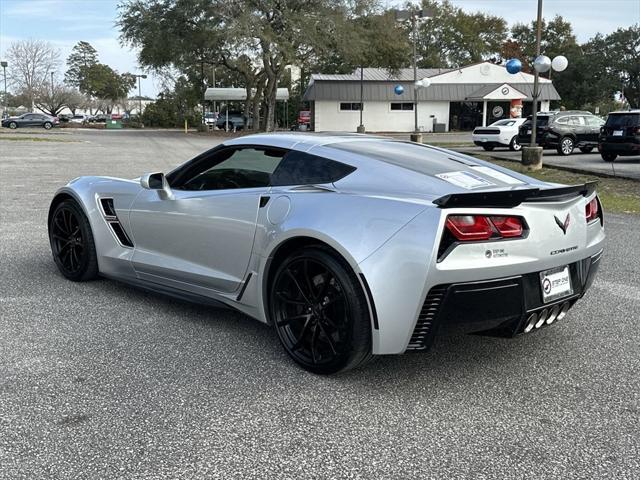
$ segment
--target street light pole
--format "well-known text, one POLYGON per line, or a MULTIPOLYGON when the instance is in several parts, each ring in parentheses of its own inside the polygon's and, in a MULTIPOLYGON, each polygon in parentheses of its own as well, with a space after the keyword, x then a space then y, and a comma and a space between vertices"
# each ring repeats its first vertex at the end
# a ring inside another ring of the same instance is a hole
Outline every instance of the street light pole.
POLYGON ((142 108, 141 87, 141 79, 146 79, 148 75, 144 74, 139 74, 141 75, 135 74, 137 75, 133 75, 138 78, 138 82, 139 96, 138 94, 139 100, 139 108, 138 117, 141 118, 142 112, 142 108))
POLYGON ((3 106, 4 106, 3 113, 3 119, 7 114, 7 90, 6 69, 7 65, 8 67, 8 62, 4 61, 3 60, 0 64, 1 65, 3 69, 4 83, 4 94, 3 101, 4 99, 3 106))
POLYGON ((52 100, 53 102, 54 92, 54 73, 52 70, 51 75, 51 86, 52 100))
POLYGON ((419 133, 418 126, 418 93, 417 80, 418 82, 417 73, 417 33, 416 29, 417 21, 417 15, 412 14, 411 19, 412 26, 413 46, 413 76, 414 86, 413 90, 414 94, 414 131, 416 138, 419 133))
MULTIPOLYGON (((539 91, 539 73, 537 69, 534 69, 534 81, 532 109, 532 132, 531 136, 530 147, 536 147, 537 119, 537 114, 539 91)), ((543 0, 538 0, 536 40, 536 59, 541 55, 541 50, 542 8, 543 0)))
POLYGON ((363 67, 361 64, 360 71, 360 102, 359 109, 360 123, 357 129, 357 133, 365 133, 365 127, 363 124, 363 90, 364 84, 363 67))

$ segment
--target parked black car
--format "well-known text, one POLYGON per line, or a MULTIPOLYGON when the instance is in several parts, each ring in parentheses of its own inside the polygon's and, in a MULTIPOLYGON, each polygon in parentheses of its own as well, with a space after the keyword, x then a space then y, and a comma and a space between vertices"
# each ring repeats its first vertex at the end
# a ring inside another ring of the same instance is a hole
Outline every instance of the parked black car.
POLYGON ((26 113, 17 117, 11 117, 4 119, 1 123, 2 127, 7 127, 13 129, 20 127, 42 127, 48 130, 59 124, 58 118, 49 116, 49 115, 37 113, 26 113))
POLYGON ((226 130, 230 131, 235 130, 240 130, 244 129, 247 125, 250 127, 252 123, 252 119, 250 117, 247 122, 246 119, 242 112, 236 111, 228 111, 228 119, 226 112, 220 113, 217 120, 215 124, 217 128, 226 130))
POLYGON ((636 155, 640 156, 640 109, 635 110, 612 112, 609 115, 605 124, 600 130, 600 134, 598 148, 604 161, 611 162, 615 160, 618 155, 623 156, 632 156, 636 155))
MULTIPOLYGON (((582 153, 590 153, 598 144, 600 128, 604 123, 602 119, 586 111, 560 111, 558 112, 540 112, 537 116, 537 128, 536 143, 544 148, 555 148, 560 155, 570 155, 575 148, 579 148, 582 153)), ((521 145, 529 145, 531 141, 531 117, 519 128, 518 141, 521 145)))

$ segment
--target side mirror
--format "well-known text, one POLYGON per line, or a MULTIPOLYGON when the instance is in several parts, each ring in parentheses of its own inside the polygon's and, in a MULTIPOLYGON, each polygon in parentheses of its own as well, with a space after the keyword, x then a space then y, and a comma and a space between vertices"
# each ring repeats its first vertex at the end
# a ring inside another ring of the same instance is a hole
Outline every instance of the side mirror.
POLYGON ((174 199, 172 192, 164 174, 161 172, 157 172, 155 173, 148 173, 143 175, 140 179, 140 184, 144 189, 151 190, 156 190, 161 198, 166 199, 174 199))

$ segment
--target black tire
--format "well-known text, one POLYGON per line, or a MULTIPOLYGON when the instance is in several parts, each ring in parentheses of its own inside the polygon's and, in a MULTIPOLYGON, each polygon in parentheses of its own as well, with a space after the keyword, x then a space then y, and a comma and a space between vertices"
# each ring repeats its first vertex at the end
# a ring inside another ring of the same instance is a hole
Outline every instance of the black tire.
POLYGON ((52 128, 53 124, 49 122, 45 122, 43 125, 44 129, 48 130, 52 128))
POLYGON ((617 158, 617 154, 613 153, 601 153, 601 155, 602 159, 606 162, 612 162, 617 158))
POLYGON ((54 260, 61 273, 68 279, 74 281, 89 281, 98 277, 98 265, 94 239, 89 221, 80 207, 75 200, 67 199, 58 204, 52 212, 48 227, 50 243, 54 260))
POLYGON ((518 137, 516 134, 511 140, 509 145, 509 149, 512 151, 520 151, 522 148, 521 144, 518 141, 518 137))
POLYGON ((491 145, 483 145, 482 148, 486 151, 493 151, 495 147, 491 145))
POLYGON ((371 360, 371 322, 367 302, 358 279, 347 262, 328 249, 320 247, 305 247, 293 253, 278 266, 271 283, 269 295, 269 307, 270 317, 281 343, 290 357, 304 369, 317 374, 332 374, 361 366, 371 360))
POLYGON ((9 124, 9 128, 12 129, 16 129, 18 126, 16 122, 10 122, 9 124))
POLYGON ((595 147, 581 147, 580 150, 581 152, 587 154, 585 153, 590 153, 593 149, 595 147))
POLYGON ((557 151, 559 155, 567 156, 571 154, 574 150, 575 144, 574 140, 570 137, 566 136, 561 138, 559 142, 557 147, 557 151))

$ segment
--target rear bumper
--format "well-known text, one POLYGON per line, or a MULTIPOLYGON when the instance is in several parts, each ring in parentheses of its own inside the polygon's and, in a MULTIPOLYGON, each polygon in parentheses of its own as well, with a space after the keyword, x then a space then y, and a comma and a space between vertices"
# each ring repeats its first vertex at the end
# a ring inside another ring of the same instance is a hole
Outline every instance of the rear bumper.
POLYGON ((625 156, 640 155, 640 142, 602 142, 598 144, 598 150, 602 153, 611 153, 616 154, 621 156, 625 156))
POLYGON ((426 298, 406 351, 428 351, 438 332, 462 332, 466 333, 483 332, 499 336, 512 337, 523 332, 530 317, 534 313, 538 315, 544 311, 546 315, 558 305, 557 311, 563 307, 567 309, 583 296, 592 283, 599 266, 602 254, 602 250, 596 254, 569 265, 573 294, 549 303, 543 304, 539 272, 535 272, 521 275, 475 282, 469 282, 440 285, 431 288, 426 298))

